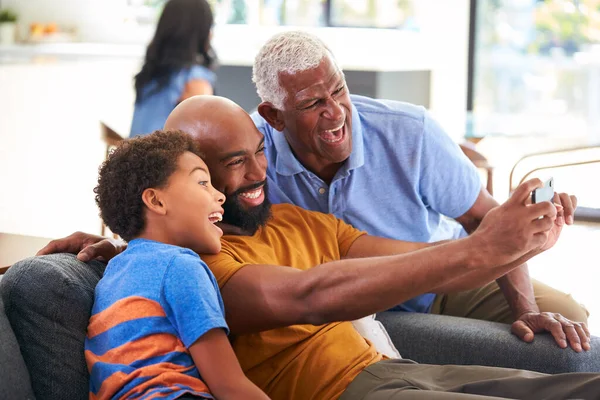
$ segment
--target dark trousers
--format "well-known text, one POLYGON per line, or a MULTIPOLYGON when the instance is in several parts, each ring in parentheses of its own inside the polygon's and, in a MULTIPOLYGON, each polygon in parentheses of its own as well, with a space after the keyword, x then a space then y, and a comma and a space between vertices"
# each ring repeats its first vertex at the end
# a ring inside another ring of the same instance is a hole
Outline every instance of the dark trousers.
POLYGON ((564 400, 573 399, 600 400, 600 374, 590 373, 572 373, 552 375, 520 370, 478 366, 435 365, 419 364, 409 360, 385 360, 371 365, 358 375, 338 400, 421 400, 480 400, 487 399, 564 400))

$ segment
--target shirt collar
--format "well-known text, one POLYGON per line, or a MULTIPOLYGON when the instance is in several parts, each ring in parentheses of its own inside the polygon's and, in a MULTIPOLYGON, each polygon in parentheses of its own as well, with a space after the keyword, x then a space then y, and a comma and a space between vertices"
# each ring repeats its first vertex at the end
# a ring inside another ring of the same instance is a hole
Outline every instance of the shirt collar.
MULTIPOLYGON (((303 172, 307 172, 306 168, 300 163, 294 155, 283 133, 273 129, 273 141, 277 154, 275 165, 277 174, 285 176, 291 176, 303 172)), ((364 163, 364 150, 362 126, 358 112, 352 103, 352 151, 347 161, 342 167, 342 171, 348 172, 353 169, 361 167, 364 163)))

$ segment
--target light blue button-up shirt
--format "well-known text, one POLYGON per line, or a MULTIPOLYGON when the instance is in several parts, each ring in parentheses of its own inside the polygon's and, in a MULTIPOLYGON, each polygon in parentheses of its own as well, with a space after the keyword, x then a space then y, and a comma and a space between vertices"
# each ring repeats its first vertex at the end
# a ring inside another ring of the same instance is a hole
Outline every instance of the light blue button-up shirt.
MULTIPOLYGON (((329 213, 372 235, 407 241, 430 242, 462 236, 464 232, 457 223, 448 219, 461 216, 474 205, 481 188, 479 174, 457 145, 429 115, 423 107, 395 101, 377 100, 352 94, 352 153, 336 174, 330 185, 305 168, 294 156, 283 134, 275 130, 255 112, 252 117, 259 130, 265 135, 265 148, 268 161, 269 197, 273 203, 292 203, 306 209, 329 213)), ((435 294, 425 294, 403 304, 400 309, 408 311, 429 312, 435 294)))

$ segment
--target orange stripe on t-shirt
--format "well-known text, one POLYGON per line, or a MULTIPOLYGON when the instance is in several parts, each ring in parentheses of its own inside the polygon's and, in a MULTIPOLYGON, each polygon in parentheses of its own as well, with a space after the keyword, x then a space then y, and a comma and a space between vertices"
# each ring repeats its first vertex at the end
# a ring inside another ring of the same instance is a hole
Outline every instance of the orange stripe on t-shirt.
POLYGON ((139 360, 144 360, 153 357, 162 356, 171 352, 187 352, 186 348, 181 341, 175 335, 164 333, 159 334, 155 334, 141 338, 141 339, 129 342, 108 351, 104 354, 99 356, 88 350, 85 351, 85 356, 89 371, 91 372, 92 368, 96 362, 102 362, 112 364, 119 364, 128 365, 139 360))
POLYGON ((194 367, 180 365, 169 363, 160 363, 136 369, 130 374, 126 374, 122 372, 117 372, 104 380, 100 389, 96 396, 100 399, 111 398, 129 382, 138 378, 153 377, 125 393, 121 398, 127 399, 136 394, 141 394, 152 388, 159 387, 172 388, 175 390, 181 390, 174 385, 181 385, 186 386, 197 392, 210 393, 206 384, 199 379, 185 374, 189 370, 194 367))
POLYGON ((88 326, 88 338, 92 338, 97 335, 102 333, 123 322, 129 321, 141 318, 150 317, 163 317, 166 315, 162 307, 158 302, 139 296, 130 296, 116 302, 106 309, 92 316, 88 326))
MULTIPOLYGON (((174 392, 185 389, 176 385, 181 385, 192 390, 197 393, 210 393, 209 389, 203 382, 196 378, 190 377, 188 375, 188 379, 179 379, 172 385, 167 388, 174 392)), ((163 392, 158 392, 146 397, 147 400, 162 398, 167 395, 163 392)), ((160 385, 164 388, 165 388, 165 385, 160 385)), ((145 382, 144 386, 147 386, 145 382)), ((123 397, 127 398, 126 396, 123 397)))

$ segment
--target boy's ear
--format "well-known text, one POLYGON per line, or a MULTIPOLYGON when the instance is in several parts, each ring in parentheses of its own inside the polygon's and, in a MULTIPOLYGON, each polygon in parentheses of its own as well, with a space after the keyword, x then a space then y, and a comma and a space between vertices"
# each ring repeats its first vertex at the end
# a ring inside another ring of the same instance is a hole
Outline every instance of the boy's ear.
POLYGON ((142 199, 147 208, 152 212, 154 212, 160 215, 165 215, 167 210, 166 203, 162 198, 162 194, 159 190, 152 188, 148 188, 143 191, 142 195, 142 199))
POLYGON ((269 124, 272 127, 278 131, 284 131, 285 125, 281 111, 276 108, 269 102, 262 102, 258 107, 257 111, 269 124))

